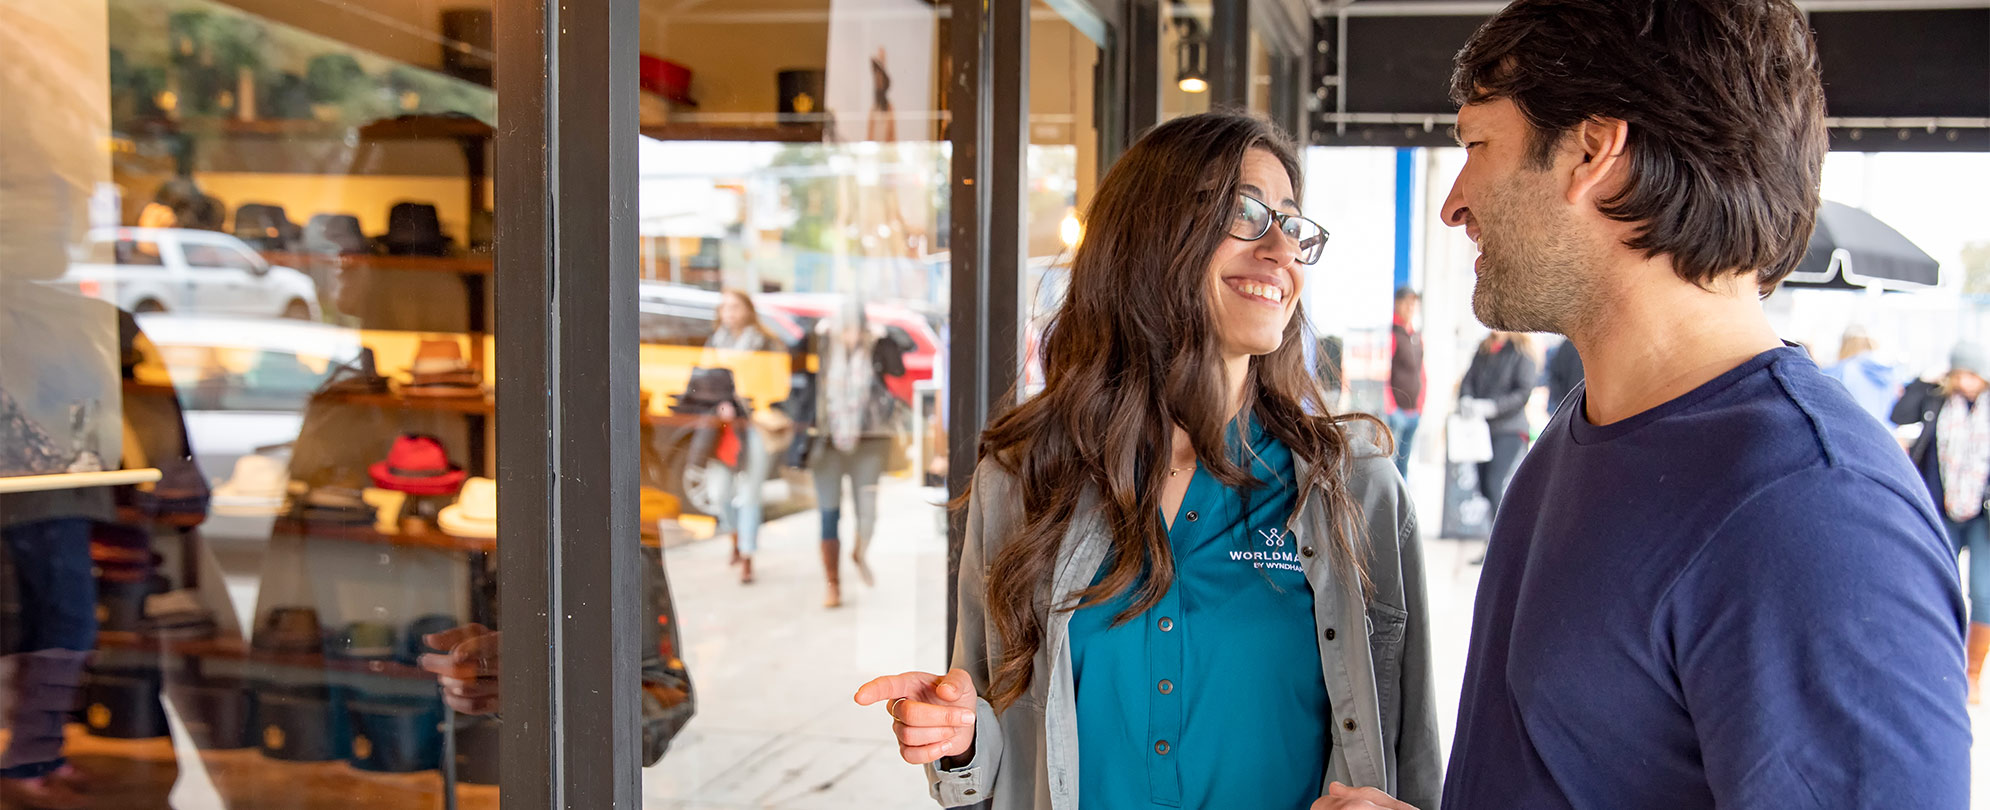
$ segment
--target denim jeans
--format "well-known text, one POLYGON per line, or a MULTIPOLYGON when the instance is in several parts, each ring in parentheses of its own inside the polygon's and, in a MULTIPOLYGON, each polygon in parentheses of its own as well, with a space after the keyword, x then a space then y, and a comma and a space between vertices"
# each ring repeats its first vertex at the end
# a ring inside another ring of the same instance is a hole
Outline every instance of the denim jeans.
POLYGON ((6 748, 0 755, 0 778, 17 779, 38 777, 63 765, 63 727, 69 712, 77 705, 83 668, 97 641, 96 586, 90 554, 90 521, 80 518, 67 518, 9 526, 1 529, 19 597, 18 627, 8 629, 18 643, 0 663, 0 679, 5 681, 6 722, 12 732, 6 748))
POLYGON ((762 523, 763 509, 763 485, 769 476, 772 462, 761 431, 742 420, 734 424, 739 433, 741 444, 737 469, 724 493, 719 518, 721 533, 737 532, 739 553, 750 556, 757 551, 757 537, 762 523))
POLYGON ((1990 516, 1981 514, 1961 524, 1943 517, 1952 543, 1958 555, 1964 547, 1970 551, 1969 569, 1966 574, 1970 606, 1970 622, 1975 623, 1990 623, 1990 516))
POLYGON ((837 539, 846 479, 856 512, 855 552, 861 557, 867 549, 876 522, 878 485, 892 446, 892 439, 885 437, 865 437, 849 452, 838 450, 828 439, 819 439, 811 462, 821 520, 821 540, 837 539))
POLYGON ((1400 474, 1406 479, 1408 461, 1413 445, 1413 441, 1420 423, 1420 412, 1412 411, 1395 411, 1385 415, 1383 421, 1395 437, 1395 453, 1394 460, 1400 474))

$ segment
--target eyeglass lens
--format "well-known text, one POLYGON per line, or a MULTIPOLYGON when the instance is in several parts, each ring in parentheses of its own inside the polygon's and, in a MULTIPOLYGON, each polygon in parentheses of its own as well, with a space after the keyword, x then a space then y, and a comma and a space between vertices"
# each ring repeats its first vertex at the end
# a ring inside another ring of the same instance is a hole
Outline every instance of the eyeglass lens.
POLYGON ((1248 241, 1254 241, 1266 235, 1274 219, 1278 220, 1281 231, 1298 245, 1300 263, 1313 265, 1319 258, 1329 235, 1320 225, 1302 217, 1274 212, 1265 204, 1249 196, 1239 194, 1230 230, 1231 236, 1248 241))

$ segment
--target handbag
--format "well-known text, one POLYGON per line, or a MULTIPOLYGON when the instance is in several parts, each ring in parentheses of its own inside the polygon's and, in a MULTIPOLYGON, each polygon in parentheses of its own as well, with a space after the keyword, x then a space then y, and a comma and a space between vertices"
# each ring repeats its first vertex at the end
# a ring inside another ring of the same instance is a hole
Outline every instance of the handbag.
POLYGON ((734 375, 730 369, 722 367, 694 367, 691 372, 685 390, 672 405, 672 411, 679 413, 711 413, 719 404, 731 402, 736 404, 738 400, 734 375))
POLYGON ((1490 462, 1493 457, 1490 428, 1486 420, 1454 413, 1447 418, 1446 431, 1447 445, 1447 459, 1453 463, 1477 463, 1490 462))

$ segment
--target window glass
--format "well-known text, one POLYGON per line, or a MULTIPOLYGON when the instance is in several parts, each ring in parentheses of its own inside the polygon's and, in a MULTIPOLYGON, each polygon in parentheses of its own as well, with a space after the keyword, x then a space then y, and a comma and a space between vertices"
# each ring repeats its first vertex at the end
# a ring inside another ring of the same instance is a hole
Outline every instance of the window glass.
MULTIPOLYGON (((642 0, 638 209, 645 498, 670 504, 658 522, 683 644, 677 652, 696 686, 696 718, 643 778, 645 807, 782 806, 796 803, 907 806, 930 803, 922 771, 899 760, 880 713, 850 704, 855 686, 880 673, 939 666, 946 648, 945 440, 944 396, 950 262, 946 5, 917 0, 748 0, 720 3, 642 0), (800 752, 833 750, 830 760, 800 752)), ((1057 120, 1039 120, 1068 151, 1073 121, 1066 106, 1057 120)))
MULTIPOLYGON (((0 738, 0 805, 45 807, 121 805, 202 810, 270 806, 412 808, 496 806, 502 713, 489 679, 440 680, 455 660, 476 661, 496 636, 494 381, 490 164, 495 120, 491 0, 438 4, 361 0, 297 3, 256 0, 68 0, 7 5, 0 33, 10 52, 0 71, 0 453, 0 701, 8 729, 0 738)), ((644 672, 652 740, 690 711, 684 676, 665 659, 676 627, 652 622, 644 672)), ((645 583, 663 581, 655 540, 645 552, 645 583)))

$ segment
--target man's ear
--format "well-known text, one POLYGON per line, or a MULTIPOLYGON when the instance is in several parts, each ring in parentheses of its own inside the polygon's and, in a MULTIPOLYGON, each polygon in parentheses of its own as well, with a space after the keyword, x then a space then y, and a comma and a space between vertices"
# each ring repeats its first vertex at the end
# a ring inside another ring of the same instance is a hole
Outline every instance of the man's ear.
POLYGON ((1593 118, 1583 122, 1577 127, 1573 138, 1575 147, 1580 150, 1580 160, 1571 170, 1567 192, 1567 199, 1572 205, 1611 191, 1610 178, 1624 168, 1628 140, 1629 124, 1623 120, 1610 118, 1593 118))

